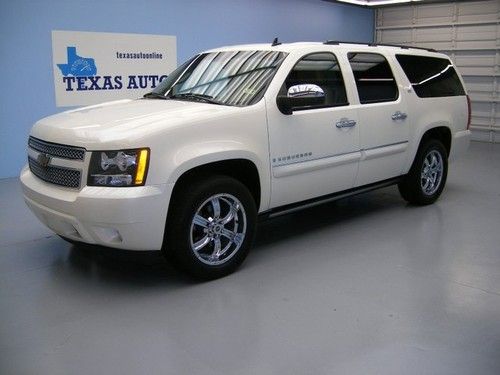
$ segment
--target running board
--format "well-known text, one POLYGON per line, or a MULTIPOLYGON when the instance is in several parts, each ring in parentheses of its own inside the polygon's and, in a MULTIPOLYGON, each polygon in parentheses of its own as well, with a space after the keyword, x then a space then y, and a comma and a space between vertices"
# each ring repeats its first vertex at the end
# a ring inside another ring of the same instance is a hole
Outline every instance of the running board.
POLYGON ((403 177, 397 177, 367 185, 330 194, 300 202, 277 207, 259 214, 259 219, 263 220, 291 213, 308 208, 334 201, 382 188, 397 184, 403 177))

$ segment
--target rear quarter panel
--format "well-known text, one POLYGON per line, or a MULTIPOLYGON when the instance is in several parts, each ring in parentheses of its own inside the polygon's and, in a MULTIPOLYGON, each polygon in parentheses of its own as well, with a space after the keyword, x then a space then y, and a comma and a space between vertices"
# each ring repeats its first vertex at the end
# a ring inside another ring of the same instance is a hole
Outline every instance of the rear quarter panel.
MULTIPOLYGON (((438 127, 446 127, 450 129, 452 136, 452 149, 454 135, 458 132, 465 131, 467 126, 468 108, 466 96, 437 97, 423 98, 417 96, 403 70, 397 61, 393 53, 393 63, 395 73, 399 75, 403 84, 402 89, 406 91, 408 118, 410 128, 409 135, 409 145, 406 162, 401 173, 406 174, 410 169, 423 136, 428 130, 438 127)), ((424 54, 431 57, 445 58, 448 59, 445 55, 434 53, 424 54)), ((464 87, 462 78, 456 67, 454 66, 464 87)))
POLYGON ((422 138, 425 133, 432 128, 441 127, 446 127, 450 129, 452 136, 452 148, 454 135, 459 131, 465 131, 467 124, 467 101, 465 96, 461 96, 438 98, 419 98, 413 93, 415 98, 411 100, 411 102, 408 107, 410 123, 409 147, 408 156, 403 172, 407 173, 409 170, 416 154, 422 138))

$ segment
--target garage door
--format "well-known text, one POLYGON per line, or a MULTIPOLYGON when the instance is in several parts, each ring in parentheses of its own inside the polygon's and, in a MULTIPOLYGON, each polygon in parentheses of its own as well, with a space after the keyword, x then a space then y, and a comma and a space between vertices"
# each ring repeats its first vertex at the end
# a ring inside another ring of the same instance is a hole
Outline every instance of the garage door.
POLYGON ((500 72, 499 68, 500 58, 500 0, 490 0, 434 4, 423 4, 407 6, 387 7, 378 9, 376 15, 376 42, 383 43, 411 45, 432 48, 449 55, 462 73, 468 91, 472 101, 472 121, 473 139, 500 143, 500 103, 499 88, 500 72))

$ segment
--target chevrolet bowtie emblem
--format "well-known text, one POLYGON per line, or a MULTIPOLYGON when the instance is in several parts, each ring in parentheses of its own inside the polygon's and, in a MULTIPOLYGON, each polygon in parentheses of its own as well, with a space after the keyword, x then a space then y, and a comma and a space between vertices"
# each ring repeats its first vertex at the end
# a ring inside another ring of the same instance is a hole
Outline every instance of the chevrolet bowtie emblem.
POLYGON ((51 160, 51 158, 48 154, 40 153, 37 158, 38 164, 45 168, 46 167, 48 166, 51 160))

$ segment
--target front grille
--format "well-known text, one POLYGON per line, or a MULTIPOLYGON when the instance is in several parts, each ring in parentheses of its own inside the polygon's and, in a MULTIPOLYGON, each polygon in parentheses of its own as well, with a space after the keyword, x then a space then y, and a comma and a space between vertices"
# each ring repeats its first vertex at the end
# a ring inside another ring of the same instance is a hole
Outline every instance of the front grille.
POLYGON ((34 158, 28 157, 29 167, 32 173, 41 179, 47 182, 58 185, 73 188, 79 188, 81 179, 81 172, 78 170, 63 167, 49 166, 44 167, 38 163, 34 158))
POLYGON ((84 148, 77 147, 64 145, 43 141, 34 137, 30 136, 28 143, 29 147, 44 154, 48 154, 55 157, 67 159, 78 160, 84 160, 85 152, 84 148))

